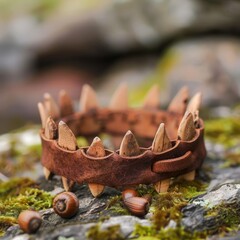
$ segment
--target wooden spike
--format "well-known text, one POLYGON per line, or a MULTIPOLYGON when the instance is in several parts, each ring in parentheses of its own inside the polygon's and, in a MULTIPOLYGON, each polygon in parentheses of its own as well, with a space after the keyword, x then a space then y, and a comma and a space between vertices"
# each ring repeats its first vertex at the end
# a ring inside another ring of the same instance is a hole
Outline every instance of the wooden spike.
MULTIPOLYGON (((96 137, 95 137, 92 143, 88 149, 87 152, 88 155, 95 157, 104 157, 105 155, 105 150, 102 142, 100 138, 96 137)), ((88 185, 91 192, 94 197, 97 197, 101 195, 104 190, 105 186, 100 184, 90 183, 88 185)))
POLYGON ((136 156, 140 154, 140 149, 136 139, 132 132, 129 130, 124 136, 120 146, 119 155, 124 156, 136 156))
POLYGON ((164 123, 161 123, 157 131, 153 141, 152 148, 153 152, 159 153, 164 151, 172 147, 172 145, 170 140, 166 132, 165 125, 164 123))
POLYGON ((48 116, 47 111, 43 104, 40 102, 38 104, 38 108, 41 120, 43 130, 44 129, 45 129, 47 118, 48 116))
MULTIPOLYGON (((46 120, 46 125, 45 129, 44 134, 47 139, 56 139, 57 137, 57 126, 56 124, 52 118, 53 117, 48 117, 47 122, 46 120)), ((43 172, 45 176, 46 179, 48 180, 53 174, 45 167, 43 167, 43 172)))
POLYGON ((185 141, 189 141, 193 139, 196 134, 196 130, 195 129, 193 117, 192 113, 187 111, 183 117, 181 122, 180 123, 178 130, 178 135, 181 140, 185 141))
POLYGON ((172 100, 168 107, 168 111, 173 112, 175 112, 183 115, 186 110, 188 100, 189 96, 189 91, 187 87, 186 86, 182 88, 181 88, 174 98, 172 100))
MULTIPOLYGON (((189 141, 193 139, 196 133, 195 126, 194 127, 194 122, 192 113, 187 111, 184 116, 179 126, 178 131, 178 135, 180 139, 185 141, 189 141)), ((179 176, 179 179, 184 179, 188 181, 194 180, 195 176, 195 170, 186 174, 179 176)))
POLYGON ((109 108, 115 110, 120 110, 127 109, 128 107, 128 88, 126 83, 122 83, 117 89, 113 95, 111 100, 110 103, 109 108))
POLYGON ((66 117, 64 116, 70 115, 74 113, 73 103, 72 100, 65 90, 61 90, 59 93, 59 97, 60 113, 61 117, 66 117))
POLYGON ((55 101, 49 93, 45 93, 44 96, 44 103, 47 110, 50 116, 54 119, 56 119, 60 117, 60 111, 58 106, 55 101))
POLYGON ((57 126, 55 122, 54 121, 51 116, 49 117, 48 118, 46 123, 45 132, 45 137, 49 139, 56 139, 57 137, 57 126))
POLYGON ((158 85, 153 85, 148 92, 144 100, 143 104, 143 108, 152 109, 150 108, 154 109, 159 108, 160 105, 159 100, 159 89, 158 85))
MULTIPOLYGON (((62 121, 59 122, 58 133, 58 142, 59 146, 65 149, 74 151, 75 150, 77 149, 77 141, 74 134, 73 133, 67 125, 62 121)), ((62 181, 64 189, 67 191, 68 191, 73 187, 74 183, 73 181, 69 180, 64 177, 62 177, 62 181)))
MULTIPOLYGON (((161 123, 157 131, 153 141, 152 147, 152 151, 156 153, 160 153, 172 147, 172 146, 171 142, 166 132, 165 125, 164 123, 161 123)), ((171 181, 171 179, 165 179, 163 180, 158 182, 154 184, 155 188, 155 189, 158 193, 163 192, 167 192, 171 181)))
POLYGON ((195 94, 190 101, 187 107, 187 110, 193 114, 194 114, 195 111, 199 110, 201 104, 202 98, 202 94, 203 93, 199 92, 195 94))
POLYGON ((97 108, 99 106, 96 94, 95 92, 89 85, 85 84, 82 89, 82 91, 80 99, 80 111, 85 112, 85 111, 97 108))
MULTIPOLYGON (((116 110, 123 110, 128 108, 128 87, 126 83, 125 82, 119 85, 119 86, 114 93, 111 100, 109 105, 109 109, 116 110)), ((110 138, 115 149, 119 148, 121 141, 122 143, 122 138, 121 138, 118 136, 111 136, 110 138)))
POLYGON ((156 193, 160 193, 167 192, 169 188, 171 181, 171 179, 165 179, 163 180, 162 180, 154 184, 155 190, 158 192, 156 193))
POLYGON ((58 134, 59 138, 58 139, 58 144, 59 146, 68 150, 72 150, 73 151, 77 149, 77 141, 75 136, 71 130, 67 125, 67 124, 62 121, 59 122, 58 134))
POLYGON ((72 187, 73 189, 74 183, 74 182, 70 180, 69 180, 66 178, 65 177, 61 177, 64 190, 67 191, 71 191, 72 187))
POLYGON ((43 172, 46 180, 50 179, 51 178, 53 174, 45 167, 43 167, 43 172))
POLYGON ((194 124, 195 128, 199 128, 200 127, 199 112, 197 109, 193 114, 193 116, 194 124))

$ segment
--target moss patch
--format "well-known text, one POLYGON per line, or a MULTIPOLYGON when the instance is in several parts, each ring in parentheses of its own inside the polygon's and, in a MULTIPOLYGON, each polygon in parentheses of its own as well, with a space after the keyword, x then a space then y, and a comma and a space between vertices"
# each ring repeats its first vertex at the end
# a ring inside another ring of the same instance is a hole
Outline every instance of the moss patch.
POLYGON ((240 122, 238 118, 220 118, 222 119, 217 119, 209 120, 205 121, 205 129, 206 137, 212 141, 223 145, 226 147, 230 147, 234 146, 239 143, 240 143, 240 122))
POLYGON ((220 224, 215 224, 220 226, 218 229, 214 229, 214 231, 220 233, 225 232, 223 233, 230 232, 240 230, 240 217, 239 219, 240 213, 240 206, 239 206, 236 204, 231 204, 229 205, 224 204, 217 206, 207 211, 206 215, 204 216, 208 217, 212 217, 212 216, 216 217, 216 221, 220 224))
POLYGON ((180 221, 182 217, 181 210, 192 198, 204 193, 206 188, 206 185, 200 182, 196 181, 189 182, 185 181, 175 181, 170 187, 168 192, 158 194, 154 191, 153 186, 146 188, 146 186, 140 186, 139 193, 143 195, 147 193, 151 193, 153 197, 152 204, 150 210, 153 215, 151 220, 152 222, 152 226, 148 227, 137 225, 135 230, 132 236, 139 237, 136 239, 147 240, 164 239, 168 240, 177 239, 198 239, 200 236, 200 234, 193 234, 186 231, 180 226, 180 221), (168 224, 172 220, 176 221, 177 227, 173 229, 172 228, 164 229, 168 224))
POLYGON ((101 228, 100 230, 100 225, 96 225, 92 227, 91 227, 87 233, 87 239, 92 240, 122 240, 124 239, 120 232, 120 227, 119 225, 115 225, 103 230, 101 228))
POLYGON ((44 191, 38 189, 36 183, 29 179, 24 178, 20 179, 14 179, 8 182, 0 183, 0 234, 3 234, 6 229, 17 222, 16 218, 18 217, 19 213, 23 210, 29 209, 40 210, 50 208, 52 204, 52 196, 48 193, 44 191))

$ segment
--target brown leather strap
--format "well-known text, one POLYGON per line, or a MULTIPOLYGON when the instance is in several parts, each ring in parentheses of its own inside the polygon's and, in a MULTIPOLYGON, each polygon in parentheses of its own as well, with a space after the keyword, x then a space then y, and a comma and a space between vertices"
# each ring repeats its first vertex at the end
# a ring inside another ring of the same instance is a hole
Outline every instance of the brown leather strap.
MULTIPOLYGON (((206 154, 203 136, 204 129, 202 119, 200 122, 201 127, 196 130, 196 135, 193 140, 186 142, 178 140, 172 140, 173 147, 167 151, 157 154, 152 152, 150 148, 141 148, 141 155, 133 157, 122 157, 117 153, 106 149, 106 157, 98 158, 91 157, 86 154, 87 147, 79 149, 75 151, 68 151, 63 149, 58 146, 57 140, 49 140, 44 137, 44 130, 41 130, 40 134, 42 142, 42 164, 52 172, 56 174, 78 183, 96 183, 108 186, 119 186, 139 184, 148 184, 157 182, 164 179, 178 176, 199 168, 201 166, 206 154)), ((76 135, 91 136, 95 136, 103 132, 116 135, 123 135, 126 131, 130 129, 139 137, 147 140, 152 139, 160 123, 165 122, 168 133, 172 139, 176 139, 177 135, 177 128, 182 116, 178 114, 161 111, 134 110, 118 111, 118 112, 107 109, 100 109, 86 113, 78 113, 65 118, 64 120, 76 135)))

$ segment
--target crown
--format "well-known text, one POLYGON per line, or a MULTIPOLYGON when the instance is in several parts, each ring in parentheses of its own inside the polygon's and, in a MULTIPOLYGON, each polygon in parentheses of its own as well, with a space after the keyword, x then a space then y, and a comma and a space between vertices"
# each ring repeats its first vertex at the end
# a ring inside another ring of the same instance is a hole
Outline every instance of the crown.
POLYGON ((61 176, 64 189, 69 192, 74 183, 87 183, 92 194, 97 198, 104 190, 104 186, 117 187, 124 187, 139 184, 154 184, 157 192, 167 191, 171 179, 179 177, 188 180, 193 180, 195 176, 195 171, 200 168, 206 155, 204 140, 204 128, 203 121, 199 116, 199 109, 202 97, 201 93, 196 93, 188 103, 189 92, 187 87, 181 88, 166 110, 160 110, 159 105, 159 90, 157 86, 153 86, 148 93, 141 108, 129 108, 128 103, 127 85, 123 84, 115 91, 109 106, 104 108, 100 107, 94 90, 88 85, 83 86, 80 99, 80 110, 75 113, 72 100, 63 89, 59 94, 59 104, 57 104, 50 94, 45 93, 43 102, 38 102, 38 107, 42 124, 40 135, 42 143, 42 163, 45 177, 48 179, 54 174, 61 176), (108 134, 116 150, 106 149, 98 136, 103 133, 108 134), (88 140, 89 146, 78 146, 76 136, 83 136, 88 140))

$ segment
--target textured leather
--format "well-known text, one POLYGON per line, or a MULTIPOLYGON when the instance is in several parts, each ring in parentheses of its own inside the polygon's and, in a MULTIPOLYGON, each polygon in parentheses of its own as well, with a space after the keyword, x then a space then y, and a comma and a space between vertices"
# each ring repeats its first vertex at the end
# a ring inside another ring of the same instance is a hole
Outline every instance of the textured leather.
POLYGON ((189 141, 182 141, 177 139, 177 129, 182 118, 182 115, 176 113, 163 111, 153 111, 141 109, 129 109, 122 111, 115 111, 108 109, 97 109, 84 113, 76 113, 63 119, 72 130, 76 136, 96 137, 101 133, 106 133, 118 136, 123 136, 129 129, 144 143, 150 146, 158 127, 161 122, 165 123, 168 135, 172 141, 173 148, 158 154, 152 152, 150 147, 146 148, 142 147, 140 156, 128 157, 119 156, 118 151, 106 150, 106 157, 97 158, 86 155, 88 147, 81 147, 75 151, 68 151, 58 146, 57 140, 50 140, 45 138, 43 128, 40 132, 40 136, 42 141, 42 163, 47 169, 56 174, 78 183, 95 183, 114 187, 118 186, 155 183, 161 180, 166 179, 184 174, 200 168, 206 155, 204 140, 204 127, 203 122, 200 118, 200 128, 196 129, 196 134, 193 140, 189 141))

